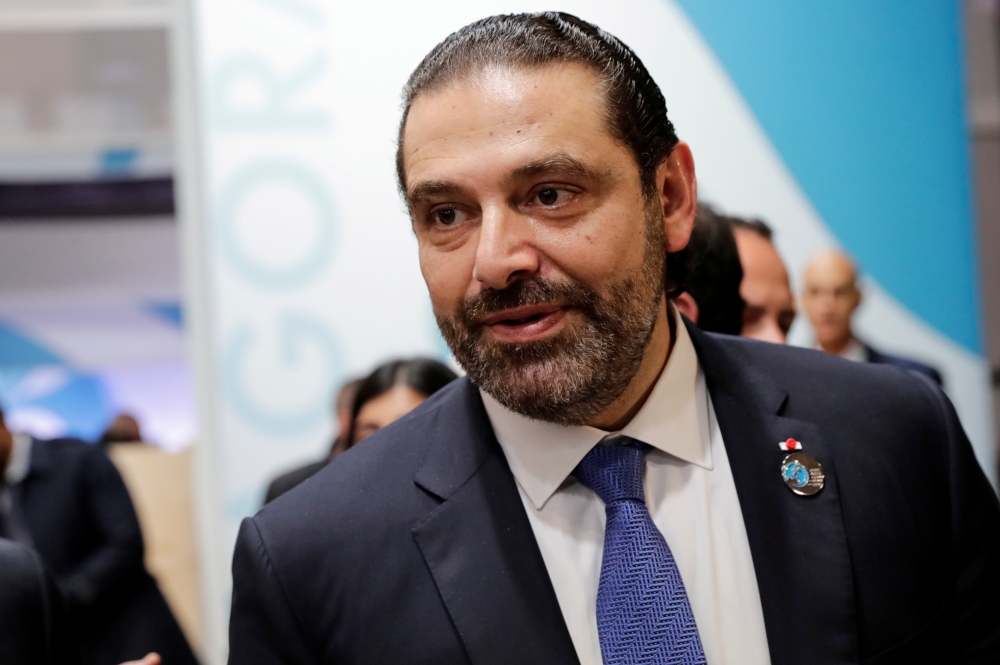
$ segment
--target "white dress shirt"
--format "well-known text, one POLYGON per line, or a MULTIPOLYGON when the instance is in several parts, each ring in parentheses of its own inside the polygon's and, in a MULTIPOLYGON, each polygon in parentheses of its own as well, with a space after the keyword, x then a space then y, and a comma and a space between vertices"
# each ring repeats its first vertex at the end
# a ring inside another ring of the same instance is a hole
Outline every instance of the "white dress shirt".
MULTIPOLYGON (((646 403, 621 433, 650 445, 644 482, 647 504, 652 518, 670 547, 684 583, 709 665, 764 665, 770 662, 762 610, 746 531, 726 451, 694 348, 680 316, 676 316, 676 339, 669 359, 646 403)), ((570 475, 588 451, 611 433, 587 426, 568 427, 530 419, 508 410, 487 394, 482 393, 489 418, 518 484, 520 494, 581 665, 600 665, 602 661, 596 615, 596 602, 603 550, 606 515, 603 501, 570 475)))
POLYGON ((15 485, 19 483, 26 477, 30 467, 30 458, 32 443, 32 439, 30 435, 19 433, 13 434, 13 442, 4 476, 4 481, 9 485, 15 485))
MULTIPOLYGON (((868 355, 867 350, 861 342, 852 337, 852 338, 842 351, 836 355, 842 358, 855 362, 868 362, 868 355)), ((816 342, 813 347, 817 350, 823 351, 822 347, 816 342)))

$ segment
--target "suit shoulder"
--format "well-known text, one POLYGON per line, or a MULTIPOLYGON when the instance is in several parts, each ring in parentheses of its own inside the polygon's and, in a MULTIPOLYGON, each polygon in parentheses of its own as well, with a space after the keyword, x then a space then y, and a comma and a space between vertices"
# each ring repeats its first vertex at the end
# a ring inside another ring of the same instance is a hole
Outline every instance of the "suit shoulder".
POLYGON ((34 446, 40 446, 45 449, 47 453, 64 457, 87 457, 97 455, 106 456, 104 452, 99 445, 86 442, 80 439, 66 437, 68 438, 60 438, 41 440, 36 440, 34 446))
POLYGON ((448 429, 450 409, 460 408, 461 390, 460 380, 448 385, 409 414, 370 436, 335 459, 309 478, 262 508, 254 518, 263 538, 278 533, 291 537, 293 532, 312 532, 318 524, 332 532, 385 527, 397 519, 412 526, 412 519, 430 499, 414 483, 414 478, 426 455, 429 445, 448 429))
POLYGON ((874 363, 892 365, 907 370, 917 372, 926 376, 940 385, 942 382, 942 377, 939 371, 935 368, 929 365, 914 359, 884 353, 866 345, 865 347, 868 353, 870 361, 874 363))
POLYGON ((787 391, 790 406, 798 408, 811 404, 824 409, 850 409, 865 405, 869 408, 909 409, 929 403, 929 388, 921 378, 897 366, 884 364, 854 362, 813 349, 776 344, 722 335, 710 335, 731 361, 738 363, 755 375, 768 377, 787 391))

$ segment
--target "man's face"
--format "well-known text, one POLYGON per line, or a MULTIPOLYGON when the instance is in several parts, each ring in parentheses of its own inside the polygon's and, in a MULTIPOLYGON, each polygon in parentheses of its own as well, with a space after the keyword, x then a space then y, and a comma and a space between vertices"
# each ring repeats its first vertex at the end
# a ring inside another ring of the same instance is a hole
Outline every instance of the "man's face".
POLYGON ((786 342, 787 335, 796 315, 795 305, 786 268, 772 243, 753 231, 737 228, 734 233, 744 275, 740 287, 740 293, 746 303, 742 336, 782 344, 786 342))
POLYGON ((407 197, 418 242, 421 267, 443 335, 472 379, 507 407, 531 417, 568 424, 582 424, 618 397, 636 372, 658 317, 665 311, 662 297, 665 251, 682 248, 688 237, 666 226, 658 202, 647 203, 632 154, 608 133, 596 76, 583 66, 561 65, 532 70, 488 70, 417 98, 411 108, 405 128, 403 148, 407 197))
POLYGON ((825 254, 816 258, 810 265, 806 272, 802 300, 804 308, 815 330, 817 342, 824 348, 841 347, 849 341, 852 335, 851 328, 851 316, 860 303, 860 293, 856 287, 854 270, 852 265, 844 258, 833 254, 825 254))

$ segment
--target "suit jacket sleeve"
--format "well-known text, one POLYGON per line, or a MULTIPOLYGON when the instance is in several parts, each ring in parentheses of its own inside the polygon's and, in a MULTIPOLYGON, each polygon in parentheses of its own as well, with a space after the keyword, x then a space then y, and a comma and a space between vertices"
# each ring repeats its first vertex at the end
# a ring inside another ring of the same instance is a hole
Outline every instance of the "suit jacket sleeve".
POLYGON ((294 615, 279 574, 269 557, 264 540, 253 518, 247 518, 242 523, 238 537, 233 560, 233 592, 230 622, 230 665, 302 665, 315 663, 319 660, 310 653, 300 623, 294 615))
POLYGON ((143 542, 139 523, 127 489, 118 471, 102 450, 95 447, 88 450, 84 458, 87 511, 101 538, 101 544, 70 574, 59 581, 61 590, 69 603, 77 605, 89 605, 119 584, 132 582, 143 570, 143 542))
POLYGON ((1000 507, 996 494, 981 469, 953 406, 938 387, 925 378, 920 377, 943 415, 943 438, 948 442, 950 466, 952 541, 954 568, 952 572, 955 585, 956 648, 964 651, 964 658, 954 662, 973 663, 996 663, 1000 657, 1000 565, 1000 507))

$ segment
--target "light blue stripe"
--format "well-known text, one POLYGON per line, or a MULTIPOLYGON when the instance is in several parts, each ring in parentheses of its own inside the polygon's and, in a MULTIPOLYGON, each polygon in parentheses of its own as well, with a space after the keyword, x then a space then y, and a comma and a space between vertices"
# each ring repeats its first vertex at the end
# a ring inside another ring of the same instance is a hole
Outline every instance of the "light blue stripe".
POLYGON ((61 358, 43 345, 10 326, 0 322, 0 366, 26 366, 64 363, 61 358))
POLYGON ((864 269, 910 310, 944 334, 973 352, 981 352, 979 299, 970 188, 968 138, 964 116, 964 86, 959 3, 936 0, 881 1, 863 0, 761 0, 751 3, 728 0, 679 0, 736 84, 802 188, 840 242, 857 257, 864 269))

